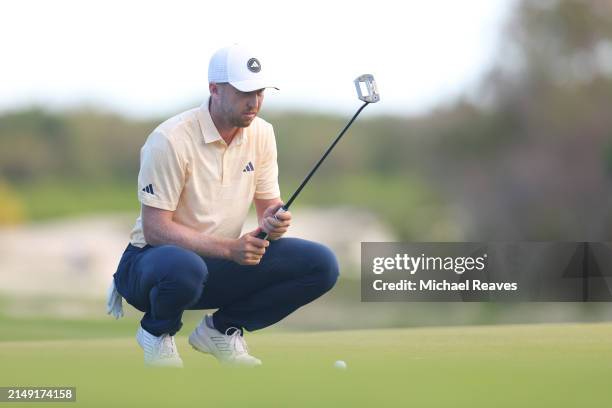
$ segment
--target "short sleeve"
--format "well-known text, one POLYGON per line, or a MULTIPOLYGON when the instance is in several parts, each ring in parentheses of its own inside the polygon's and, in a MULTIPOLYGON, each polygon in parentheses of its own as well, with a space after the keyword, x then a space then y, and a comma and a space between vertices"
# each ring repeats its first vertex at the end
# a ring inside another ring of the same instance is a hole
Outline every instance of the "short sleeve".
POLYGON ((254 199, 271 199, 280 197, 280 190, 278 182, 278 175, 277 152, 274 132, 272 126, 268 124, 267 129, 264 131, 259 158, 259 163, 256 182, 256 186, 254 199))
POLYGON ((138 194, 139 200, 142 204, 153 207, 171 211, 175 210, 185 182, 185 170, 183 161, 171 141, 163 134, 159 132, 153 132, 147 140, 140 153, 140 169, 138 177, 138 194))

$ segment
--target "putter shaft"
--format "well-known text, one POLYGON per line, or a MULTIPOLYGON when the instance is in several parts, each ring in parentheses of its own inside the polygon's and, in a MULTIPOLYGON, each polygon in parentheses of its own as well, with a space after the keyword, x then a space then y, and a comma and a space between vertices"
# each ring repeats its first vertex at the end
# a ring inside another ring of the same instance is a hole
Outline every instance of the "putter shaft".
MULTIPOLYGON (((281 208, 286 212, 295 200, 308 182, 339 141, 361 112, 370 102, 366 101, 356 112, 325 152, 292 195, 288 201, 281 208)), ((266 239, 268 234, 264 231, 261 231, 257 236, 257 238, 266 239)))

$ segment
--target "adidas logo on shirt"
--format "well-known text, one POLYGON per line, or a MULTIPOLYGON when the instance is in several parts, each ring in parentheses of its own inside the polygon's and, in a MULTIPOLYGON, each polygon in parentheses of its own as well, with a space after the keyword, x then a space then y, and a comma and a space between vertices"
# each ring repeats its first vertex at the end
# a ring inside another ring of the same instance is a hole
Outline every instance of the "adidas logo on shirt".
POLYGON ((153 188, 152 184, 147 185, 144 189, 143 187, 142 191, 152 194, 153 196, 154 194, 153 188))
POLYGON ((254 171, 254 167, 252 163, 252 162, 249 161, 249 162, 243 171, 243 172, 247 172, 254 171))

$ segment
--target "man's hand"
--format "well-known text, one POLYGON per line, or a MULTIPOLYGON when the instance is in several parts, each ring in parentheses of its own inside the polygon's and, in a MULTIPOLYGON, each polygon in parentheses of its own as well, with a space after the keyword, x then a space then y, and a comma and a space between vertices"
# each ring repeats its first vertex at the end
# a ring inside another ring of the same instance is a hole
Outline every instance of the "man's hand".
POLYGON ((288 229, 290 225, 292 217, 291 212, 289 211, 282 212, 275 216, 279 208, 284 204, 282 203, 268 207, 264 212, 260 224, 260 228, 268 233, 268 239, 273 240, 279 239, 288 229))
POLYGON ((230 245, 230 259, 235 262, 241 265, 258 265, 269 244, 267 240, 256 238, 256 235, 261 231, 260 227, 255 230, 245 234, 237 240, 233 241, 232 245, 230 245))

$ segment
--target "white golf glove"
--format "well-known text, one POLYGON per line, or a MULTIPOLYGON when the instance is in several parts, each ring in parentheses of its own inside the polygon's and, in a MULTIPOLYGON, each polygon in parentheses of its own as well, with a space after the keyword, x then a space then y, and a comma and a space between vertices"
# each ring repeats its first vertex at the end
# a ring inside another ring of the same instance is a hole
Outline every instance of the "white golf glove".
POLYGON ((124 316, 122 305, 122 297, 116 289, 114 280, 113 278, 107 293, 107 314, 112 315, 116 320, 124 316))

